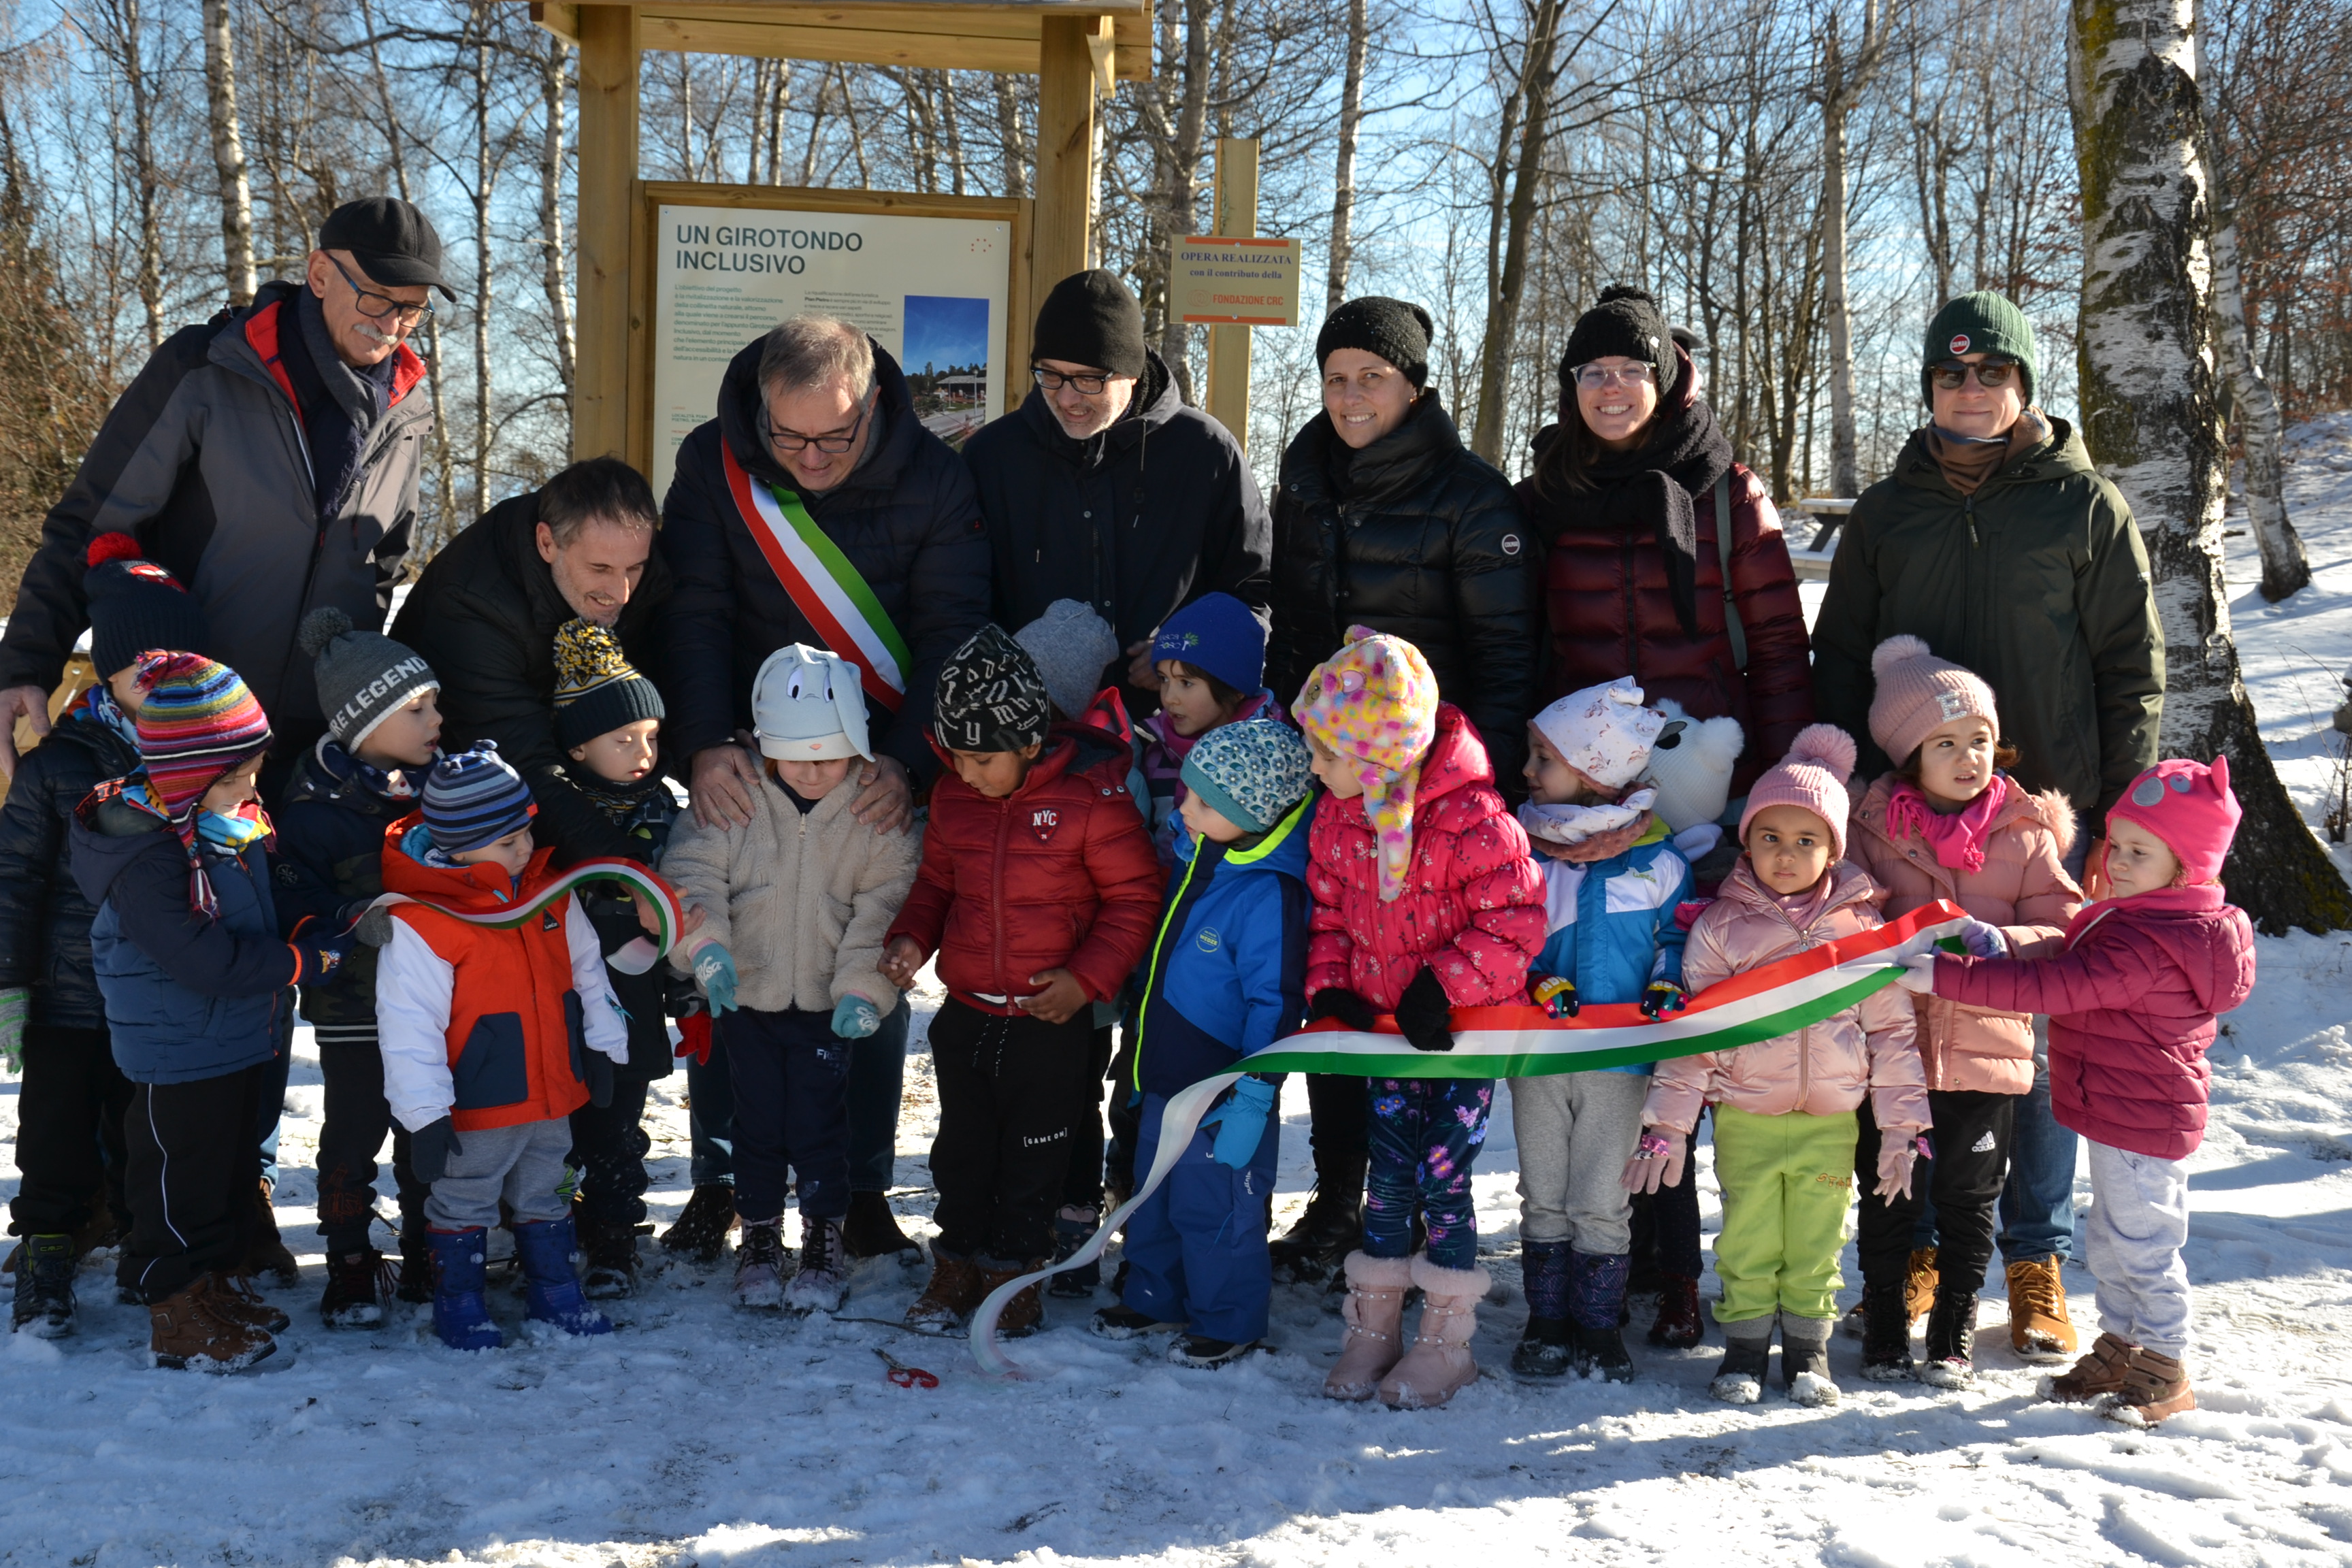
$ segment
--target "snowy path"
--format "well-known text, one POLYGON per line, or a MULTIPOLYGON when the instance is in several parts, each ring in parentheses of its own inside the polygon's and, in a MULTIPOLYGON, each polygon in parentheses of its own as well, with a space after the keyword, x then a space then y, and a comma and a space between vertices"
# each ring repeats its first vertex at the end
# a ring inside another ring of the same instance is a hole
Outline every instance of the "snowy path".
MULTIPOLYGON (((748 1321, 724 1305, 725 1274, 675 1267, 614 1310, 625 1331, 590 1345, 526 1345, 476 1359, 440 1352, 419 1322, 332 1336, 315 1326, 320 1268, 308 1209, 320 1088, 306 1042, 289 1097, 281 1220, 307 1268, 273 1371, 221 1381, 145 1371, 143 1311, 113 1304, 102 1264, 83 1272, 84 1333, 54 1346, 16 1335, 0 1348, 0 1563, 58 1565, 415 1563, 740 1565, 1032 1562, 1338 1565, 1487 1562, 1946 1565, 2352 1563, 2352 936, 2263 941, 2261 984, 2217 1050, 2213 1130, 2193 1165, 2199 1412, 2147 1434, 2034 1400, 2035 1373, 2011 1361, 1989 1293, 1980 1387, 1963 1395, 1861 1384, 1851 1340, 1832 1347, 1847 1398, 1835 1411, 1716 1406, 1703 1390, 1721 1342, 1685 1354, 1636 1348, 1640 1382, 1529 1388, 1500 1374, 1524 1308, 1513 1299, 1486 1312, 1477 1351, 1491 1373, 1441 1413, 1334 1406, 1316 1395, 1338 1334, 1318 1299, 1287 1290, 1276 1300, 1276 1353, 1214 1376, 1181 1373, 1082 1332, 1083 1310, 1056 1302, 1047 1332, 1013 1347, 1036 1381, 1002 1385, 978 1377, 959 1342, 929 1342, 865 1323, 748 1321), (888 1384, 874 1346, 940 1374, 937 1392, 888 1384)), ((2326 777, 2333 671, 2352 658, 2352 420, 2304 437, 2292 473, 2319 582, 2284 609, 2244 591, 2234 606, 2249 677, 2282 769, 2315 818, 2326 777)), ((1507 1114, 1500 1109, 1480 1173, 1482 1245, 1515 1282, 1516 1211, 1507 1114)), ((928 1230, 929 1061, 915 1057, 900 1142, 898 1206, 928 1230)), ((656 1217, 674 1215, 686 1188, 681 1078, 656 1090, 656 1217)), ((885 1263, 858 1278, 850 1312, 895 1318, 920 1282, 885 1263)), ((1280 1219, 1295 1213, 1307 1187, 1303 1091, 1291 1086, 1280 1219)), ((2092 1324, 2088 1276, 2068 1270, 2078 1323, 2092 1324)), ((2250 541, 2234 540, 2232 584, 2252 581, 2250 541)), ((0 1137, 13 1135, 15 1093, 0 1084, 0 1137)), ((512 1332, 520 1304, 501 1295, 496 1309, 512 1332)))

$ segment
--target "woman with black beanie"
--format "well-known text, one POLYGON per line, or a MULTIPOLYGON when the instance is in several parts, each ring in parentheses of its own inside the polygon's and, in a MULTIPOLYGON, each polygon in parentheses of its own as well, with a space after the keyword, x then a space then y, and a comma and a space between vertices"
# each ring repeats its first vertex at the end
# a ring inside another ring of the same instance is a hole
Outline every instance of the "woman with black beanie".
MULTIPOLYGON (((1345 644, 1351 625, 1407 638, 1426 657, 1443 699, 1463 710, 1486 742, 1499 789, 1519 796, 1528 721, 1538 704, 1540 633, 1531 540, 1507 478, 1465 448, 1426 378, 1433 322, 1426 310, 1401 300, 1368 296, 1347 302, 1328 316, 1316 342, 1324 407, 1293 439, 1283 458, 1274 510, 1273 622, 1266 659, 1267 686, 1288 703, 1315 667, 1345 644)), ((1274 1247, 1277 1265, 1295 1279, 1327 1276, 1358 1243, 1369 1134, 1362 1079, 1309 1076, 1317 1187, 1305 1218, 1274 1247)))

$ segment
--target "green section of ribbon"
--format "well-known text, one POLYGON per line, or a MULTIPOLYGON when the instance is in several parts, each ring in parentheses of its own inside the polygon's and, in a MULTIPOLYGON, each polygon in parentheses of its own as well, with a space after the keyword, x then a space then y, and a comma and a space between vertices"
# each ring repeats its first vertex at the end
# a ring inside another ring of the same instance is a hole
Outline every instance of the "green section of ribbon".
POLYGON ((911 653, 866 580, 816 523, 795 491, 784 486, 769 485, 782 512, 803 544, 814 553, 836 584, 846 594, 896 661, 901 683, 911 678, 911 653))

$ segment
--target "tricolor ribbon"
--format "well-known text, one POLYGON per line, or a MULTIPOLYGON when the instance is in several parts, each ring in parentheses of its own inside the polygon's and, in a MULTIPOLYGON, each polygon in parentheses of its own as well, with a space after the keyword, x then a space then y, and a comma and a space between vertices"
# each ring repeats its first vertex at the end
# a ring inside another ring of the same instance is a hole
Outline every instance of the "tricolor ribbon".
POLYGON ((637 938, 606 958, 608 965, 625 974, 645 973, 676 943, 684 922, 684 910, 677 894, 661 878, 635 861, 616 858, 587 859, 562 872, 522 901, 493 910, 462 910, 429 899, 399 893, 382 894, 372 908, 413 902, 469 925, 496 930, 515 929, 587 882, 617 883, 656 911, 658 936, 637 938))
POLYGON ((971 1324, 971 1352, 983 1372, 1012 1378, 1025 1375, 996 1342, 996 1323, 1012 1296, 1034 1282, 1098 1259, 1117 1228, 1155 1191, 1191 1144, 1202 1117, 1243 1075, 1297 1072, 1407 1079, 1536 1077, 1631 1065, 1721 1051, 1796 1032, 1858 1004, 1904 973, 1903 961, 1957 935, 1969 917, 1955 905, 1937 900, 1884 925, 1724 979, 1693 996, 1686 1008, 1651 1021, 1636 1005, 1586 1005, 1576 1018, 1554 1019, 1540 1007, 1526 1005, 1456 1009, 1453 1015, 1455 1047, 1450 1053, 1425 1053, 1405 1046, 1392 1018, 1380 1017, 1371 1032, 1355 1032, 1335 1019, 1321 1020, 1248 1058, 1234 1069, 1202 1079, 1171 1096, 1165 1106, 1154 1163, 1129 1200, 1104 1219, 1094 1237, 1068 1258, 1001 1285, 980 1305, 971 1324))

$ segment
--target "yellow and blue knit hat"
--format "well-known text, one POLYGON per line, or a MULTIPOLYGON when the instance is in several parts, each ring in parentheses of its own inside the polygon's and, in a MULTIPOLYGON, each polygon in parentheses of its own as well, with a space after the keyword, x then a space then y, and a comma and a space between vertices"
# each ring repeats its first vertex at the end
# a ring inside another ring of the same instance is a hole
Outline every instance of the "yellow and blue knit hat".
POLYGON ((567 751, 634 721, 666 718, 662 698, 656 685, 630 664, 613 632, 584 618, 575 618, 558 628, 552 645, 557 683, 553 700, 557 742, 567 751))

